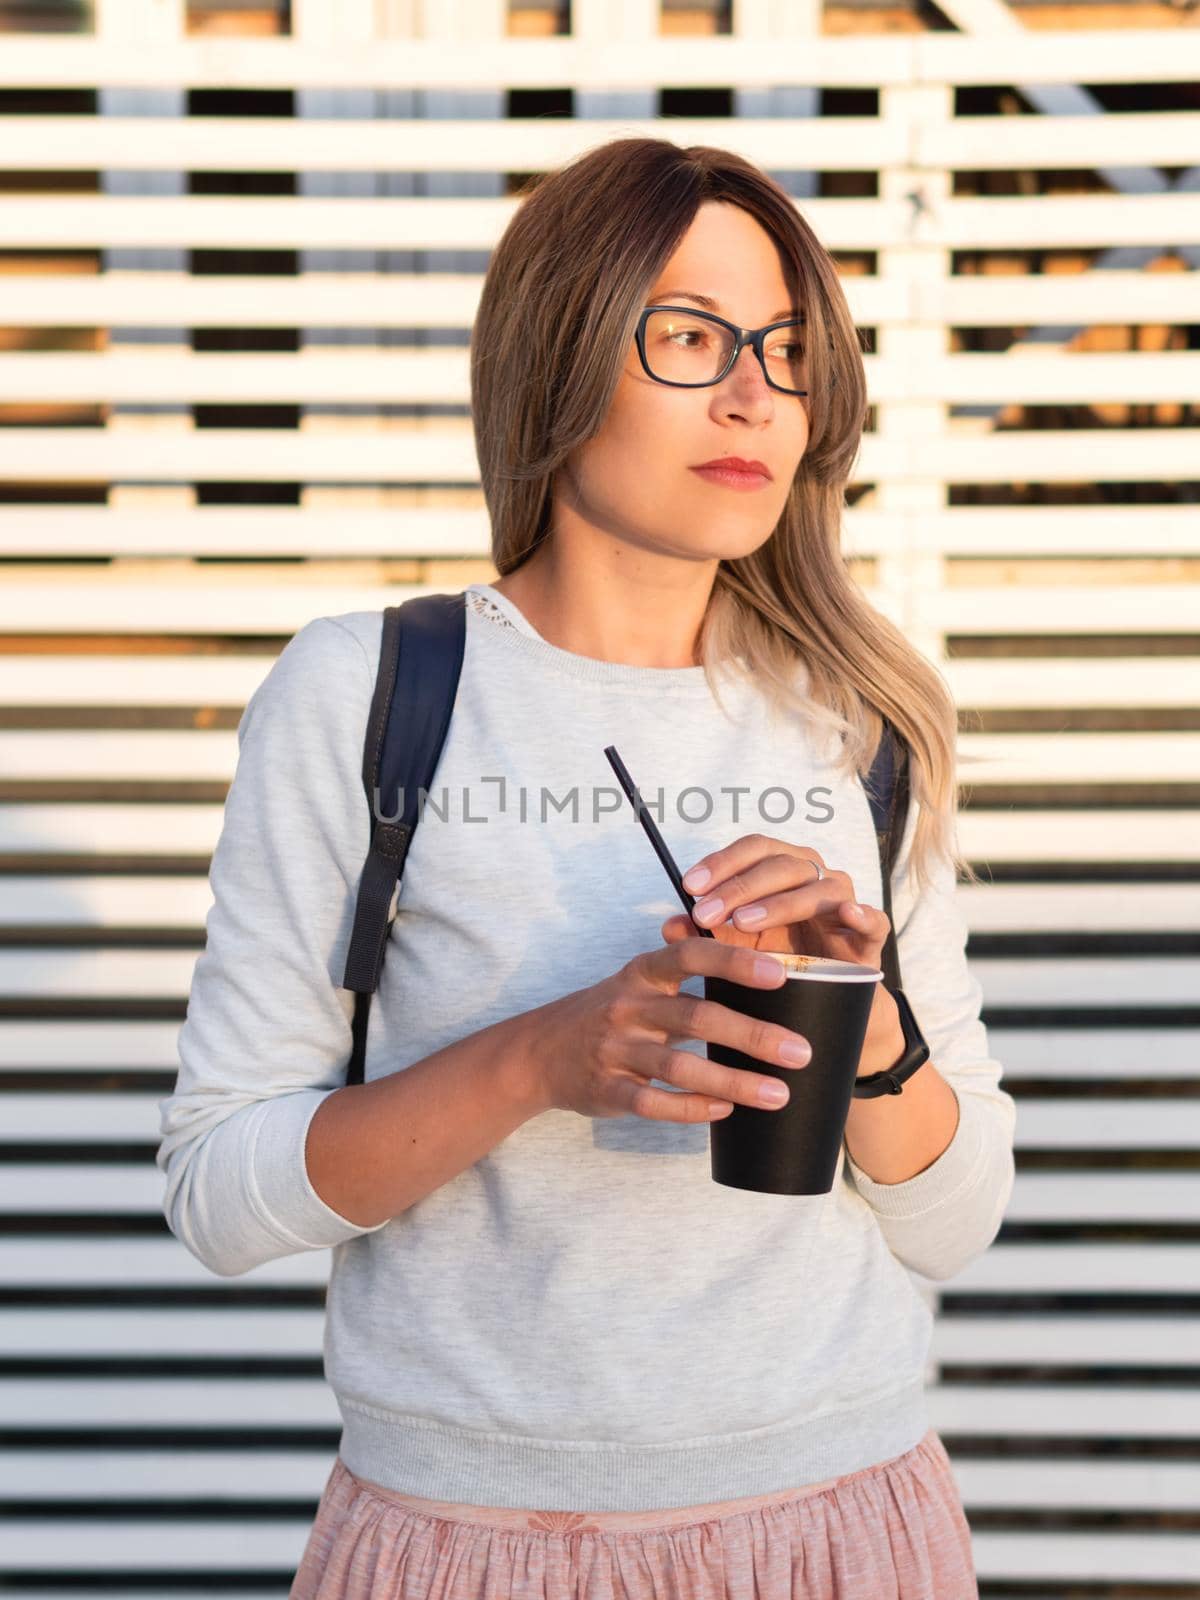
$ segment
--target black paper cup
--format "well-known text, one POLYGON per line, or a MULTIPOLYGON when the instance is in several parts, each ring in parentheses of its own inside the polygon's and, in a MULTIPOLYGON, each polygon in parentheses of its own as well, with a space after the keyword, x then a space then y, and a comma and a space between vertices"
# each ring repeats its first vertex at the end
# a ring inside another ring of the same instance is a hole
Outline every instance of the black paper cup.
POLYGON ((711 1176, 722 1185, 765 1193, 811 1195, 831 1192, 875 990, 884 973, 870 966, 821 957, 763 952, 784 964, 789 978, 781 987, 767 990, 707 975, 704 980, 705 997, 745 1015, 777 1023, 806 1037, 813 1051, 809 1063, 789 1070, 723 1045, 706 1042, 706 1057, 728 1066, 778 1078, 790 1088, 789 1103, 775 1110, 734 1103, 732 1113, 710 1124, 711 1176))

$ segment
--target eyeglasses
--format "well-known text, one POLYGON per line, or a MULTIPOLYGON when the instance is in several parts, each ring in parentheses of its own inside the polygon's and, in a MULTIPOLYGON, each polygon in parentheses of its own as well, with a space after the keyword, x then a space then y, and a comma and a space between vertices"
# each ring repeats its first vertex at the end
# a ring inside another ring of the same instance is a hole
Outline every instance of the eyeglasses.
POLYGON ((642 366, 651 379, 675 387, 704 387, 718 383, 729 373, 745 345, 753 348, 769 386, 783 393, 805 396, 809 393, 804 318, 787 319, 756 330, 743 329, 716 315, 688 307, 667 305, 644 308, 634 334, 642 366))

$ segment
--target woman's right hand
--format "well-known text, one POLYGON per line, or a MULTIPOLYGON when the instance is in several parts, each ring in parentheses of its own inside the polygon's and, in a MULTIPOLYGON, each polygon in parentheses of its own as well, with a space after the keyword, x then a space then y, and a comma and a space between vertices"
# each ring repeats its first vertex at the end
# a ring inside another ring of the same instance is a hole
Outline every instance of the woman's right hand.
POLYGON ((589 1117, 617 1117, 632 1113, 649 1119, 686 1123, 709 1122, 732 1112, 734 1102, 764 1110, 779 1108, 758 1098, 763 1086, 778 1087, 780 1078, 730 1067, 693 1052, 674 1049, 673 1043, 689 1038, 726 1046, 782 1069, 794 1069, 808 1062, 788 1062, 778 1050, 786 1041, 808 1047, 808 1040, 782 1026, 752 1018, 704 997, 679 994, 682 983, 692 975, 718 977, 751 987, 774 988, 786 981, 781 963, 750 948, 696 935, 636 956, 611 977, 537 1009, 531 1016, 537 1092, 544 1109, 567 1109, 589 1117), (687 1092, 675 1093, 650 1085, 653 1078, 687 1092))

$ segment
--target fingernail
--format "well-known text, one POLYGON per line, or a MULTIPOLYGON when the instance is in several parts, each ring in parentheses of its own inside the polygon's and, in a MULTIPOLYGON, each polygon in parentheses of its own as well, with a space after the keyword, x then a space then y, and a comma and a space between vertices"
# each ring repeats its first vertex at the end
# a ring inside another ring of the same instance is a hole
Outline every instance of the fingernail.
POLYGON ((755 923, 765 918, 766 912, 763 906, 741 907, 734 913, 740 923, 745 924, 755 923))
POLYGON ((708 920, 712 917, 720 914, 724 909, 722 901, 718 898, 711 898, 700 902, 695 906, 693 916, 703 920, 708 920))
POLYGON ((790 1095, 786 1085, 776 1082, 772 1082, 760 1086, 758 1097, 761 1103, 771 1105, 781 1105, 787 1102, 790 1095))
POLYGON ((796 1042, 788 1041, 780 1044, 779 1053, 782 1059, 802 1065, 810 1059, 811 1053, 810 1047, 796 1042))
POLYGON ((685 875, 683 881, 686 887, 690 889, 703 889, 711 879, 711 872, 705 867, 696 867, 688 871, 685 875))

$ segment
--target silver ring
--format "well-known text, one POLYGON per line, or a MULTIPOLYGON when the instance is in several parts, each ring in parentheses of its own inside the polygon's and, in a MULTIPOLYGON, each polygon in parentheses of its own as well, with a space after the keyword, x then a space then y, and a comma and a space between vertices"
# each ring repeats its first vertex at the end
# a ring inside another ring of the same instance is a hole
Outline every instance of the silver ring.
POLYGON ((815 866, 817 873, 817 877, 815 881, 820 882, 825 875, 825 870, 819 862, 814 861, 810 863, 815 866))

